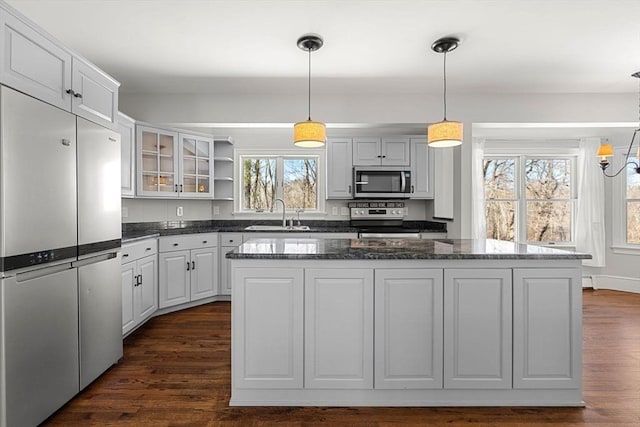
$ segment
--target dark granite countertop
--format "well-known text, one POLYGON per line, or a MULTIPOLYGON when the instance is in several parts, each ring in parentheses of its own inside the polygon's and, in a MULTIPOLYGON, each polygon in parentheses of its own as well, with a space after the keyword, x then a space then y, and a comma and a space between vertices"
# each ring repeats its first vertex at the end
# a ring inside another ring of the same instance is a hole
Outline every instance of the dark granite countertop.
POLYGON ((327 239, 299 238, 261 239, 257 238, 244 243, 225 256, 231 259, 293 259, 320 260, 324 259, 335 260, 368 260, 385 259, 389 260, 416 259, 448 259, 452 260, 471 259, 529 259, 534 260, 555 259, 589 259, 592 255, 550 248, 489 239, 327 239))
MULTIPOLYGON (((154 222, 122 223, 122 239, 124 244, 138 239, 157 236, 214 232, 232 232, 255 233, 258 237, 260 233, 272 231, 244 230, 249 225, 279 225, 282 221, 272 220, 203 220, 199 221, 176 221, 154 222)), ((357 229, 350 226, 349 221, 327 221, 309 220, 303 221, 303 225, 309 226, 311 230, 305 231, 295 230, 291 232, 317 233, 332 233, 336 232, 357 233, 357 229)), ((430 221, 405 221, 404 226, 408 228, 421 230, 421 232, 446 232, 446 223, 430 221)))

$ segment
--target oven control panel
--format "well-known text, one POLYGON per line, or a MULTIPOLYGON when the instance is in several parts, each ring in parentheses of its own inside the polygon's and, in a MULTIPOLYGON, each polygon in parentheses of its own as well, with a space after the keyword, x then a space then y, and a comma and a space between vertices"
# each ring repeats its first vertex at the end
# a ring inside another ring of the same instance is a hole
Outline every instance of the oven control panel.
POLYGON ((404 202, 384 202, 350 202, 349 205, 351 219, 404 219, 404 202))

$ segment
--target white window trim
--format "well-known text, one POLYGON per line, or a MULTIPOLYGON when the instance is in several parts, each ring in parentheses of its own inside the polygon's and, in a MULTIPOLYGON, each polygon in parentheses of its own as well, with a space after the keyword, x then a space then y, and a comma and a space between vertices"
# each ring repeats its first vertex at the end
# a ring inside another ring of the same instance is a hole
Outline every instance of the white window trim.
POLYGON ((574 140, 563 141, 569 143, 565 147, 551 146, 544 146, 552 141, 541 142, 536 145, 534 140, 532 146, 526 147, 514 146, 522 141, 516 143, 508 141, 494 141, 486 140, 483 158, 518 158, 521 164, 526 157, 547 158, 571 158, 571 180, 572 202, 571 240, 562 242, 530 242, 526 240, 526 213, 521 205, 525 205, 524 188, 524 177, 520 176, 523 165, 515 170, 516 184, 515 192, 517 209, 516 228, 515 232, 516 242, 553 248, 575 250, 575 234, 577 191, 578 186, 577 179, 577 161, 579 150, 574 140))
MULTIPOLYGON (((610 247, 612 251, 617 254, 632 255, 640 256, 640 244, 630 244, 626 242, 627 231, 626 226, 627 222, 626 215, 626 176, 623 170, 617 177, 604 179, 613 179, 612 187, 613 185, 612 194, 613 198, 612 205, 612 244, 610 247)), ((623 157, 629 147, 618 146, 614 148, 614 153, 620 153, 623 157)), ((620 166, 613 163, 611 169, 617 171, 620 166)), ((616 158, 621 156, 613 156, 616 158)))
MULTIPOLYGON (((257 219, 282 219, 282 211, 268 212, 242 211, 242 163, 243 157, 283 157, 299 158, 306 156, 317 156, 317 181, 318 209, 314 211, 301 213, 300 218, 311 219, 324 219, 327 215, 325 208, 326 190, 325 186, 326 178, 326 170, 325 165, 326 157, 326 153, 324 149, 306 149, 294 148, 290 150, 284 149, 238 149, 234 150, 234 210, 232 214, 236 217, 240 218, 257 219)), ((294 210, 287 209, 287 214, 297 215, 294 210)))

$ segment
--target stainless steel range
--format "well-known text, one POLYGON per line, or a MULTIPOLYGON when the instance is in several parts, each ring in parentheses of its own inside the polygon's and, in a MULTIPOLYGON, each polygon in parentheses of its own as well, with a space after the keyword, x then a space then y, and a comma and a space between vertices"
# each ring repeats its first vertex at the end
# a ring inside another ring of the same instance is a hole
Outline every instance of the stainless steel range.
POLYGON ((405 215, 405 203, 401 201, 358 201, 349 203, 350 213, 350 222, 351 226, 358 229, 359 238, 409 238, 420 239, 420 230, 404 227, 403 222, 405 215))

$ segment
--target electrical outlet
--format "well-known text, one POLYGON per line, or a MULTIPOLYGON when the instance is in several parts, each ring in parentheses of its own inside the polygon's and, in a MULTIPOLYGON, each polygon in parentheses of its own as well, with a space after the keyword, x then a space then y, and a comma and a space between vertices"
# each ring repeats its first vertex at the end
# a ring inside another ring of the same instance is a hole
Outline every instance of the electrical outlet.
POLYGON ((178 217, 182 217, 183 215, 183 208, 182 206, 178 206, 176 210, 176 214, 178 217))
POLYGON ((122 207, 122 218, 127 218, 129 214, 128 211, 128 207, 122 207))
POLYGON ((220 215, 220 207, 218 206, 214 206, 213 208, 213 212, 214 216, 216 216, 220 215))
POLYGON ((332 214, 333 216, 337 216, 338 214, 338 208, 334 206, 333 208, 332 206, 332 214))
POLYGON ((349 214, 349 208, 347 207, 341 207, 341 215, 344 216, 348 216, 349 214))

